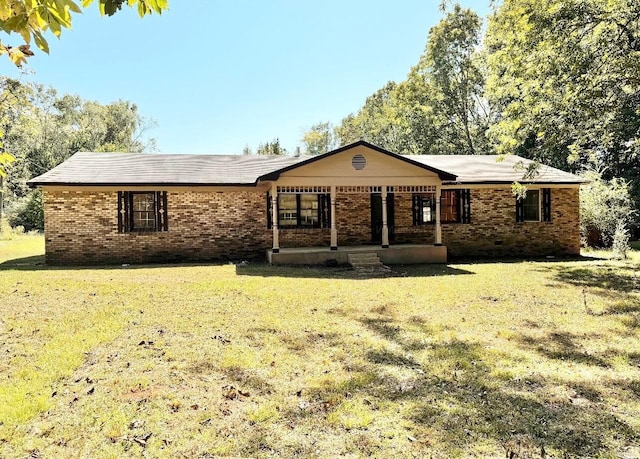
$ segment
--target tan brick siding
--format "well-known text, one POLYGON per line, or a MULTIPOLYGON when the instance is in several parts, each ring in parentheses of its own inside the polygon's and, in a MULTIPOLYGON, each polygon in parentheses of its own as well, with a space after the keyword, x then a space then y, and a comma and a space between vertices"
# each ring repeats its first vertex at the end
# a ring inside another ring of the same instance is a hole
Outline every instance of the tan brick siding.
POLYGON ((370 243, 371 239, 371 198, 369 194, 337 194, 336 199, 336 226, 338 234, 338 246, 361 245, 370 243))
POLYGON ((45 238, 47 262, 55 264, 76 263, 86 264, 97 263, 135 263, 161 261, 206 260, 264 256, 264 250, 271 245, 271 234, 266 228, 266 211, 265 194, 257 192, 168 192, 168 232, 118 233, 117 208, 117 192, 45 191, 45 238))
MULTIPOLYGON (((45 204, 46 260, 52 264, 134 263, 160 261, 208 260, 264 257, 264 250, 272 246, 272 231, 267 229, 265 193, 255 191, 213 192, 168 192, 168 232, 117 233, 117 192, 53 191, 45 190, 45 204)), ((515 200, 508 187, 501 188, 471 189, 471 224, 442 224, 442 241, 452 256, 539 256, 555 254, 578 254, 580 249, 579 232, 579 204, 578 189, 552 189, 552 222, 515 223, 515 200)), ((369 244, 371 240, 371 207, 369 194, 338 194, 336 201, 336 222, 339 246, 369 244)), ((433 244, 435 225, 412 226, 411 194, 395 194, 395 243, 433 244)), ((280 229, 280 247, 330 246, 330 229, 280 229)))
POLYGON ((413 201, 411 193, 396 193, 394 196, 395 243, 432 244, 435 242, 435 224, 429 224, 414 226, 413 223, 413 208, 412 210, 413 201))
POLYGON ((551 189, 551 222, 527 222, 515 223, 515 199, 509 188, 496 188, 494 189, 471 189, 471 224, 442 224, 442 241, 451 256, 493 257, 498 256, 538 256, 572 254, 580 254, 579 220, 579 192, 577 188, 551 189))

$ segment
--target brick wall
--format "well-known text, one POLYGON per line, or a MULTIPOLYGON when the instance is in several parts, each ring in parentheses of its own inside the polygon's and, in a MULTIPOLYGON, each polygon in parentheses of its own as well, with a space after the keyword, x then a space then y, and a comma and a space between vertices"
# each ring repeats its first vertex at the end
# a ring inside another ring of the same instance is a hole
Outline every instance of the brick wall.
POLYGON ((551 189, 551 222, 527 222, 515 223, 515 199, 509 188, 471 189, 471 224, 442 224, 442 243, 447 246, 449 255, 456 257, 465 256, 499 257, 504 256, 538 256, 572 254, 580 254, 579 217, 579 190, 574 188, 551 189))
POLYGON ((395 223, 395 243, 432 244, 435 242, 435 224, 429 224, 413 226, 413 201, 411 193, 396 193, 394 197, 394 207, 395 213, 394 217, 395 223))
MULTIPOLYGON (((267 229, 264 193, 251 191, 233 192, 168 192, 168 232, 117 233, 117 192, 45 191, 45 225, 47 262, 55 264, 74 263, 82 264, 253 258, 264 258, 264 250, 272 246, 272 231, 267 229)), ((515 201, 509 187, 490 189, 472 189, 471 194, 471 224, 442 224, 442 241, 452 256, 541 256, 553 254, 578 254, 580 249, 579 238, 579 201, 577 189, 552 189, 552 222, 515 222, 515 201)), ((370 196, 366 194, 343 194, 336 197, 336 222, 339 246, 369 244, 371 240, 371 223, 370 196)), ((412 226, 411 194, 395 194, 395 243, 434 243, 435 225, 412 226)), ((330 246, 330 229, 282 229, 280 233, 280 247, 330 246)))
POLYGON ((257 192, 168 192, 168 232, 118 233, 117 208, 117 192, 45 191, 45 227, 46 259, 48 263, 58 264, 133 263, 163 261, 203 260, 260 257, 264 257, 264 250, 271 245, 271 232, 266 229, 266 210, 264 194, 257 192))
POLYGON ((336 226, 338 234, 338 246, 359 245, 369 244, 371 241, 371 198, 369 194, 337 194, 336 199, 336 226))

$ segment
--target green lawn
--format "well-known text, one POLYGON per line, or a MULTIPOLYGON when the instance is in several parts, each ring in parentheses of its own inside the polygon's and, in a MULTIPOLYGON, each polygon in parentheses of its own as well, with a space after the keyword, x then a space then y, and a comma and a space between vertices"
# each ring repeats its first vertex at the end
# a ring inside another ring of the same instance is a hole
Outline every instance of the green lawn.
POLYGON ((446 266, 395 267, 396 277, 366 279, 344 268, 290 268, 251 263, 244 265, 139 266, 96 268, 60 268, 44 266, 42 236, 18 236, 0 243, 0 457, 212 457, 216 456, 357 457, 639 457, 640 450, 640 253, 632 252, 632 260, 612 261, 602 252, 588 254, 581 260, 453 264, 446 266))

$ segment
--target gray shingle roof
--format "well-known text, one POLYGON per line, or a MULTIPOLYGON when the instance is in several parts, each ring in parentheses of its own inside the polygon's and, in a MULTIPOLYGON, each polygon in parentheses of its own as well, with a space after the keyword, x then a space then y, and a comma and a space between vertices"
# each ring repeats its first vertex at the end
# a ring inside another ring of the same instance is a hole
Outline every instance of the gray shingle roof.
POLYGON ((30 186, 53 185, 130 185, 134 184, 145 185, 194 185, 198 186, 213 185, 253 185, 258 177, 304 160, 304 157, 282 156, 207 155, 161 154, 117 153, 95 153, 81 152, 75 154, 65 162, 44 174, 29 181, 30 186))
MULTIPOLYGON (((153 154, 125 153, 93 153, 81 152, 74 155, 65 162, 46 173, 29 181, 29 186, 58 185, 98 186, 103 185, 181 185, 185 186, 240 185, 254 185, 261 177, 294 167, 298 162, 319 160, 319 157, 214 155, 153 154)), ((482 155, 473 156, 461 155, 410 155, 402 158, 455 176, 457 180, 445 180, 445 183, 456 183, 493 184, 514 182, 550 184, 575 184, 587 182, 580 177, 546 166, 541 166, 537 176, 529 180, 523 180, 523 172, 514 168, 517 162, 530 165, 531 161, 515 156, 506 156, 503 161, 497 163, 496 156, 482 155)))
POLYGON ((586 179, 546 165, 540 165, 535 176, 527 179, 523 178, 526 169, 533 161, 514 155, 505 155, 500 162, 497 155, 412 155, 408 157, 416 161, 451 173, 457 176, 456 183, 482 184, 505 183, 511 183, 518 181, 522 183, 559 184, 571 184, 588 183, 586 179))

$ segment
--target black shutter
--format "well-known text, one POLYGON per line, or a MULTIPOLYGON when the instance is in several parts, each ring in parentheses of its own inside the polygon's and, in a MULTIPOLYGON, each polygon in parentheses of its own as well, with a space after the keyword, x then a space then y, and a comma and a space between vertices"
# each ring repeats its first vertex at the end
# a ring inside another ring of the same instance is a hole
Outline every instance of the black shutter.
POLYGON ((118 192, 118 232, 121 233, 129 232, 131 230, 130 225, 130 192, 118 192))
POLYGON ((420 219, 419 206, 420 208, 419 197, 417 194, 413 194, 412 197, 412 204, 413 222, 413 226, 417 226, 421 223, 420 219))
POLYGON ((267 228, 271 230, 273 222, 273 217, 272 213, 273 209, 272 204, 272 196, 268 193, 266 193, 267 217, 267 228))
POLYGON ((545 188, 542 190, 543 204, 543 222, 551 222, 551 188, 545 188))
POLYGON ((331 215, 330 194, 318 194, 319 219, 319 228, 330 228, 331 224, 331 215))
POLYGON ((470 189, 463 189, 459 190, 460 196, 460 205, 459 222, 468 224, 471 223, 471 207, 470 200, 471 196, 470 189))
POLYGON ((431 214, 432 222, 435 223, 436 219, 436 203, 435 194, 434 197, 428 199, 429 205, 431 210, 431 214))
POLYGON ((156 226, 156 231, 168 231, 167 202, 167 192, 155 192, 155 204, 156 226))
POLYGON ((515 209, 516 217, 516 222, 524 222, 524 199, 517 196, 516 201, 516 205, 515 209))

